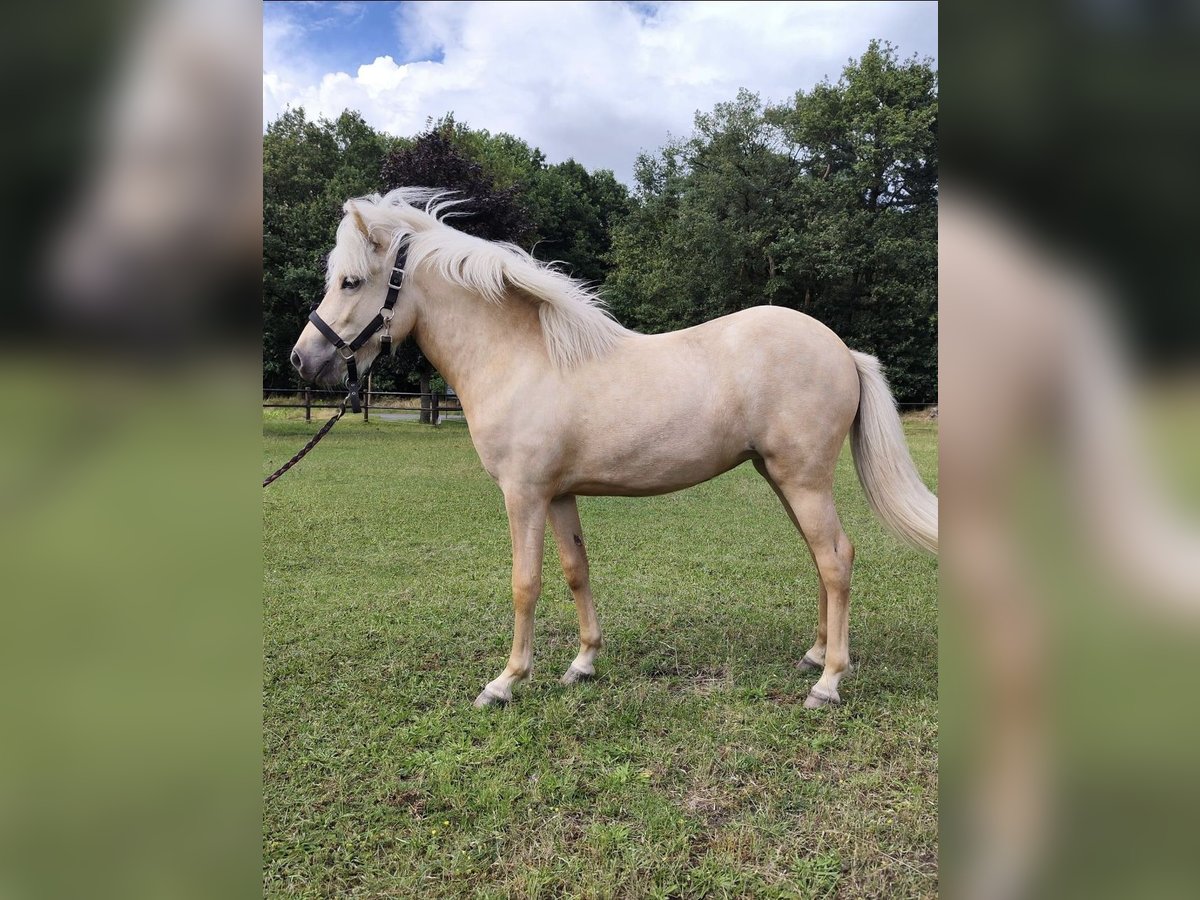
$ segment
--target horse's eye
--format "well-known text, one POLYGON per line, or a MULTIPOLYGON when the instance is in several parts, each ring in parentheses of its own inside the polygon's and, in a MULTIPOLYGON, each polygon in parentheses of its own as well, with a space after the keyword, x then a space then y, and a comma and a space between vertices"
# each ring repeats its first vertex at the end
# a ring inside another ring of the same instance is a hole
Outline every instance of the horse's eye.
POLYGON ((361 285, 361 279, 357 278, 344 278, 341 284, 341 289, 349 291, 355 289, 361 285))

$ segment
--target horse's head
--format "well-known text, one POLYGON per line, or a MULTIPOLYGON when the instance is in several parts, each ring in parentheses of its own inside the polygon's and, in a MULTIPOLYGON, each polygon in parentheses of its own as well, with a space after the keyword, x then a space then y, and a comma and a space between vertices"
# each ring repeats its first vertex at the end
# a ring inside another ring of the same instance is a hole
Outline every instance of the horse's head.
MULTIPOLYGON (((401 232, 396 231, 395 225, 371 220, 379 209, 373 202, 352 200, 344 205, 345 215, 338 228, 335 247, 329 255, 325 294, 316 310, 318 316, 348 344, 370 327, 376 316, 383 313, 389 324, 368 338, 353 354, 359 372, 366 371, 385 345, 380 338, 387 332, 393 348, 411 332, 416 316, 411 279, 404 279, 394 308, 389 316, 383 309, 389 290, 389 282, 401 232)), ((304 380, 326 386, 339 386, 346 379, 348 347, 341 350, 310 321, 302 331, 291 353, 291 362, 304 380)))

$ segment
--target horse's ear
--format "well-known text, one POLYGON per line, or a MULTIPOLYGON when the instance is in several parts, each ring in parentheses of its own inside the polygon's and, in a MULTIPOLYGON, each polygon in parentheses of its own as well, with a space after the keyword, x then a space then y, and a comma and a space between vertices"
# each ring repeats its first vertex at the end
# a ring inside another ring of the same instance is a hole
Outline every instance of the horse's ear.
POLYGON ((350 214, 351 218, 355 225, 363 235, 371 244, 374 249, 379 250, 382 246, 380 242, 372 235, 367 223, 356 208, 350 208, 350 214))

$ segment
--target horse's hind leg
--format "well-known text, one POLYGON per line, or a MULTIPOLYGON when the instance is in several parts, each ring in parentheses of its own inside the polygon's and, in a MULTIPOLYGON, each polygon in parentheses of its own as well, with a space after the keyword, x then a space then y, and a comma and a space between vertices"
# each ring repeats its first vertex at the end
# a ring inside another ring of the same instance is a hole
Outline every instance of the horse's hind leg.
POLYGON ((822 675, 810 691, 804 706, 811 708, 839 702, 838 683, 850 670, 849 645, 849 592, 854 550, 839 521, 833 501, 831 486, 814 487, 801 478, 777 471, 769 464, 756 464, 776 491, 809 546, 821 580, 821 602, 824 614, 820 618, 816 643, 805 655, 802 665, 814 668, 822 665, 822 675))
MULTIPOLYGON (((802 671, 823 670, 826 654, 828 629, 828 593, 823 581, 819 576, 818 620, 815 641, 796 665, 802 671)), ((768 472, 765 462, 759 458, 753 461, 757 470, 773 489, 791 520, 798 530, 803 535, 800 525, 784 492, 768 472)))
POLYGON ((830 490, 822 492, 807 492, 798 497, 789 497, 804 536, 810 547, 820 575, 823 593, 827 595, 827 641, 822 674, 810 691, 804 705, 808 708, 816 708, 831 702, 840 702, 838 687, 840 679, 850 672, 849 638, 850 584, 854 553, 853 545, 841 527, 830 490))
POLYGON ((594 675, 594 659, 602 644, 601 634, 596 615, 589 580, 589 565, 576 500, 572 494, 555 499, 550 506, 550 520, 565 578, 572 594, 578 613, 580 633, 580 648, 577 656, 561 679, 563 684, 571 684, 594 675))

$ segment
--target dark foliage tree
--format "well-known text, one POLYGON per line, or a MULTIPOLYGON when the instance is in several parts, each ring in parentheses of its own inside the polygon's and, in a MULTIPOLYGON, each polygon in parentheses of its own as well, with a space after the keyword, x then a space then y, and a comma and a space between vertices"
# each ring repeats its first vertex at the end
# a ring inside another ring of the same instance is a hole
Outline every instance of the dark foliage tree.
MULTIPOLYGON (((449 220, 454 227, 488 240, 511 240, 545 260, 557 260, 571 275, 601 283, 609 273, 610 230, 629 211, 629 193, 608 170, 590 172, 573 160, 548 166, 542 153, 515 136, 472 129, 447 114, 413 140, 397 139, 372 131, 357 113, 346 112, 335 121, 307 122, 303 110, 290 110, 271 124, 264 139, 264 386, 289 386, 295 382, 286 356, 312 304, 322 295, 324 258, 331 247, 342 204, 348 198, 404 185, 447 188, 470 200, 454 210, 463 214, 449 220)), ((441 387, 438 379, 412 343, 401 346, 395 357, 377 362, 372 375, 377 390, 441 387)))
MULTIPOLYGON (((499 187, 481 164, 468 156, 461 147, 453 117, 447 117, 416 138, 411 146, 399 149, 388 155, 382 166, 382 179, 387 190, 402 187, 429 187, 453 191, 456 199, 464 201, 455 206, 451 222, 455 228, 486 240, 519 243, 528 237, 532 226, 525 207, 520 200, 520 185, 499 187)), ((421 422, 430 422, 430 390, 435 371, 412 341, 407 341, 397 348, 394 364, 396 369, 417 380, 422 398, 421 422)))
POLYGON ((418 136, 412 145, 390 153, 382 165, 382 180, 386 190, 402 187, 427 187, 448 189, 465 202, 455 208, 452 222, 455 228, 486 240, 501 240, 521 244, 532 230, 532 223, 520 198, 522 184, 499 187, 481 164, 468 156, 455 139, 454 121, 450 118, 418 136))

